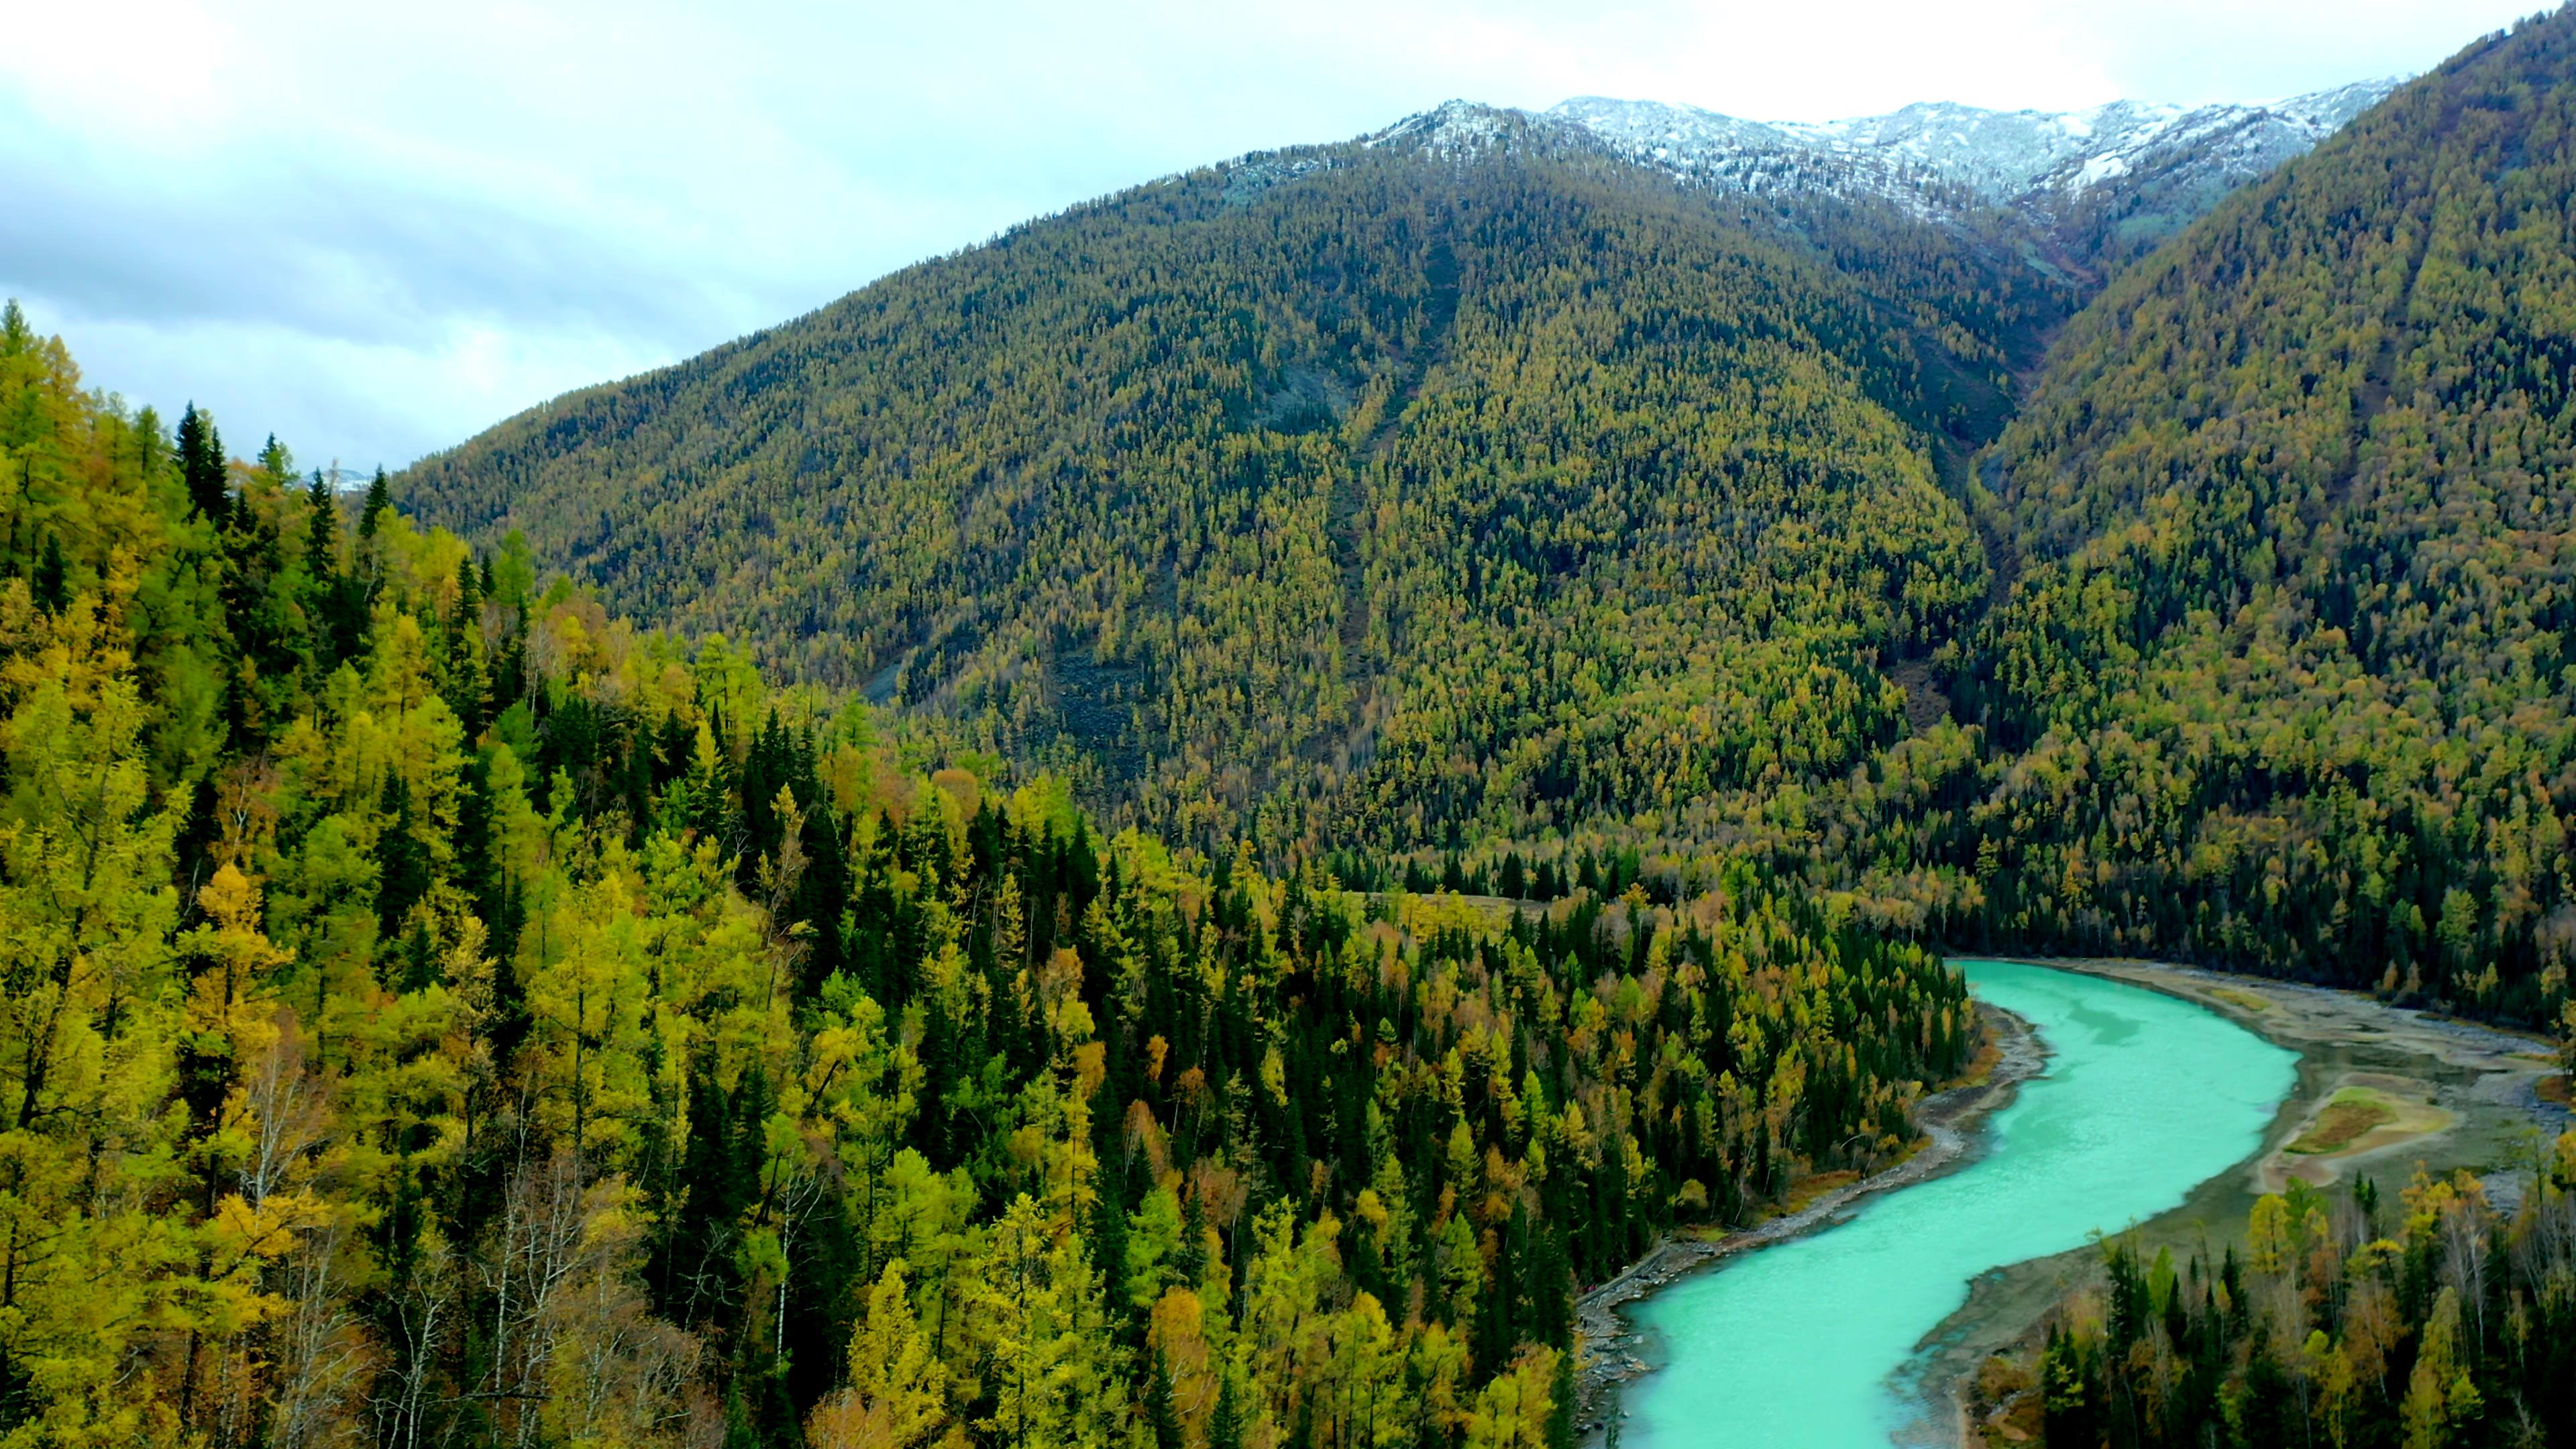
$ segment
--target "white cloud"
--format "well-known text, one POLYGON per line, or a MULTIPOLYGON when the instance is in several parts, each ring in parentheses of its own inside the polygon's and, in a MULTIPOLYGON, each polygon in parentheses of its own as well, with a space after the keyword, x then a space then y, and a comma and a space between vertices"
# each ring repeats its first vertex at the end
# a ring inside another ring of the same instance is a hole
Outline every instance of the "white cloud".
POLYGON ((978 240, 1019 219, 1173 170, 1259 147, 1351 136, 1454 95, 1537 108, 1578 93, 1656 97, 1762 118, 1814 118, 1882 110, 1919 98, 2064 108, 2130 94, 2158 99, 2260 98, 2429 65, 2516 9, 2490 0, 2284 0, 2280 3, 1852 0, 1840 5, 1314 0, 1289 8, 1162 0, 1113 7, 1003 0, 977 6, 784 1, 710 8, 664 0, 454 0, 438 6, 343 6, 311 0, 94 0, 17 18, 0 68, 0 290, 26 298, 40 325, 66 333, 96 382, 172 409, 191 396, 212 406, 241 448, 272 428, 308 459, 401 463, 565 388, 676 358, 820 304, 901 264, 978 240))

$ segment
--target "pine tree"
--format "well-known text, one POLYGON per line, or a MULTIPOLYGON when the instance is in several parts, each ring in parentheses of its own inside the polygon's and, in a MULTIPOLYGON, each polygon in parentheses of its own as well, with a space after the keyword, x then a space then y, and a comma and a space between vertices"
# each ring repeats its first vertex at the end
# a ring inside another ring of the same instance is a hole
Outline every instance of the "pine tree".
POLYGON ((67 566, 58 535, 47 533, 41 557, 33 578, 32 597, 38 608, 50 615, 58 615, 69 605, 67 566))
POLYGON ((304 556, 305 571, 318 583, 327 582, 336 574, 339 554, 340 524, 338 504, 322 470, 317 468, 312 474, 307 496, 308 512, 304 556))
POLYGON ((282 489, 290 484, 294 466, 291 454, 273 433, 267 437, 259 456, 258 466, 271 484, 282 489))
POLYGON ((377 848, 382 872, 378 907, 381 932, 386 939, 394 939, 413 906, 427 894, 433 882, 430 857, 419 839, 411 788, 399 773, 388 773, 379 805, 386 818, 377 848))
POLYGON ((377 467, 366 494, 358 527, 358 535, 361 540, 373 541, 381 526, 382 520, 390 506, 389 483, 383 468, 377 467))
POLYGON ((1245 1416, 1237 1385, 1237 1374, 1230 1370, 1222 1370, 1220 1374, 1220 1388, 1209 1426, 1208 1449, 1244 1449, 1245 1431, 1245 1416))
POLYGON ((1573 1353, 1569 1350, 1560 1350, 1555 1355, 1555 1372, 1552 1384, 1550 1410, 1546 1424, 1547 1449, 1575 1449, 1574 1421, 1577 1387, 1573 1366, 1573 1353))
POLYGON ((219 527, 226 521, 229 499, 226 463, 220 437, 211 417, 190 404, 184 413, 178 431, 179 462, 187 494, 197 513, 219 527))
POLYGON ((1159 1351, 1149 1355, 1146 1394, 1146 1414, 1155 1449, 1185 1449, 1185 1434, 1177 1412, 1170 1370, 1159 1351))

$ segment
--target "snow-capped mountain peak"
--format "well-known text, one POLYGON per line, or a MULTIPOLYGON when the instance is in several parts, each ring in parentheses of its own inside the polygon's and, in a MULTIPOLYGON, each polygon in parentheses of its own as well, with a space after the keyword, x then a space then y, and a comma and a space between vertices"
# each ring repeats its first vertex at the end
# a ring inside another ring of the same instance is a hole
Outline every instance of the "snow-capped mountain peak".
POLYGON ((1999 111, 1947 102, 1917 103, 1883 115, 1813 123, 1751 121, 1673 103, 1582 97, 1563 102, 1545 114, 1583 127, 1632 160, 1661 167, 1687 179, 1753 184, 1788 177, 1838 191, 1855 190, 1910 201, 1950 188, 1985 204, 2013 204, 2046 192, 2065 199, 2115 178, 2185 164, 2210 170, 2210 182, 2230 187, 2308 149, 2401 83, 2387 78, 2264 104, 2224 104, 2196 108, 2122 100, 2074 112, 1999 111))
POLYGON ((1471 155, 1505 143, 1516 129, 1525 128, 1539 119, 1519 110, 1496 107, 1460 99, 1451 99, 1428 111, 1409 116, 1384 129, 1361 138, 1360 146, 1375 148, 1399 142, 1412 142, 1438 154, 1471 155))
MULTIPOLYGON (((2266 103, 2189 106, 2124 100, 2074 111, 2000 111, 1949 102, 1919 102, 1885 114, 1821 122, 1763 122, 1672 103, 1577 96, 1538 114, 1455 99, 1357 139, 1360 150, 1397 150, 1458 164, 1501 153, 1595 155, 1667 175, 1688 187, 1787 198, 1793 196, 1890 204, 1926 223, 1983 227, 1999 213, 2030 229, 2052 266, 2084 272, 2137 257, 2214 207, 2231 191, 2305 153, 2403 83, 2381 78, 2266 103)), ((1254 153, 1224 164, 1228 202, 1247 202, 1286 182, 1345 163, 1332 147, 1254 153)))

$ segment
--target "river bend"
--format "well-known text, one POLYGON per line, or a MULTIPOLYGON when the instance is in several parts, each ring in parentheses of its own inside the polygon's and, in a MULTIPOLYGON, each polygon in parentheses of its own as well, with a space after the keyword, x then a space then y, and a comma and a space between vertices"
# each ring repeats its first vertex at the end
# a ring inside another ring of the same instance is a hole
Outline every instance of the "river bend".
POLYGON ((2297 1057, 2199 1006, 2121 982, 2020 963, 1966 960, 1959 963, 1976 995, 2031 1022, 2051 1054, 2044 1074, 2022 1085, 2013 1103, 1989 1121, 1983 1155, 1944 1178, 1864 1200, 1849 1219, 1811 1235, 1738 1257, 1675 1284, 1632 1309, 1661 1365, 1627 1390, 1621 1449, 1884 1449, 1896 1436, 1921 1429, 1924 1406, 1900 1393, 1895 1380, 1928 1334, 1965 1303, 1970 1279, 1992 1268, 2063 1252, 2179 1205, 2191 1189, 2252 1155, 2294 1079, 2297 1057))

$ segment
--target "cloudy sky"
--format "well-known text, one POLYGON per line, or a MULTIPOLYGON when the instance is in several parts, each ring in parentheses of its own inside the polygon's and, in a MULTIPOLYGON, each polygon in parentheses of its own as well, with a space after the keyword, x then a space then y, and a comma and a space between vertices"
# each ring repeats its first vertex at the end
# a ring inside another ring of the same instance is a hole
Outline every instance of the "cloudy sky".
POLYGON ((1996 107, 2072 108, 2121 97, 2181 101, 2265 99, 2425 67, 2534 4, 2518 0, 1698 0, 1307 0, 1291 5, 965 0, 670 4, 662 0, 461 0, 377 6, 318 0, 87 0, 24 8, 0 54, 0 288, 73 345, 91 383, 174 413, 191 398, 212 408, 239 453, 273 431, 307 464, 398 465, 563 390, 666 362, 826 302, 900 265, 980 240, 1012 222, 1151 177, 1260 147, 1350 137, 1453 96, 1536 108, 1579 93, 1664 99, 1762 119, 1825 119, 1940 98, 1996 107))

